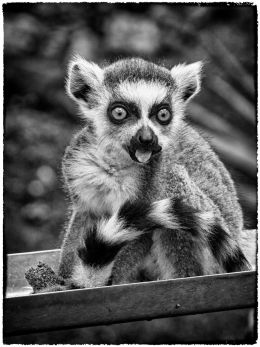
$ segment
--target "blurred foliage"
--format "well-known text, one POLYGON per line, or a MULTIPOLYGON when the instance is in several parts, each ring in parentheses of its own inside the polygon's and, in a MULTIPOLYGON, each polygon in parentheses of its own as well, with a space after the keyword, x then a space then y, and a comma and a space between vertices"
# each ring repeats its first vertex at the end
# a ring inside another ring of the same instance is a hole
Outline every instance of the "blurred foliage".
MULTIPOLYGON (((190 123, 206 135, 232 174, 239 192, 247 227, 253 228, 256 224, 256 156, 255 81, 254 76, 256 69, 256 7, 230 5, 185 5, 157 3, 130 3, 126 4, 110 3, 12 3, 3 6, 4 10, 4 99, 5 113, 4 184, 5 244, 7 253, 59 248, 66 215, 66 198, 63 192, 60 168, 62 155, 73 133, 80 125, 76 108, 64 92, 64 80, 69 59, 73 53, 78 53, 87 59, 100 63, 128 56, 139 56, 165 64, 168 68, 180 62, 190 63, 199 60, 205 61, 205 69, 202 92, 190 105, 187 113, 190 123)), ((190 317, 157 321, 153 324, 135 323, 105 328, 92 328, 69 333, 52 334, 48 343, 72 342, 131 343, 166 343, 205 340, 225 341, 229 339, 242 341, 245 336, 245 316, 231 316, 225 320, 226 314, 218 317, 217 330, 213 318, 210 324, 206 324, 210 319, 208 314, 195 321, 190 317), (181 329, 183 323, 190 325, 190 330, 181 329), (232 333, 228 327, 230 321, 234 323, 232 333)), ((46 338, 41 341, 41 335, 37 335, 32 342, 46 343, 46 338)))
POLYGON ((255 87, 253 77, 256 63, 255 50, 256 10, 251 6, 200 6, 165 4, 113 4, 109 3, 91 4, 42 3, 34 4, 4 4, 4 91, 5 113, 5 235, 7 252, 14 252, 47 249, 59 247, 66 209, 60 174, 60 165, 62 154, 71 137, 72 133, 79 125, 76 108, 66 95, 64 89, 64 82, 68 60, 76 52, 89 59, 100 63, 127 56, 139 56, 163 63, 169 67, 180 62, 205 61, 205 69, 202 92, 190 105, 188 112, 190 122, 205 133, 233 175, 238 188, 248 227, 255 227, 256 201, 256 150, 255 87))

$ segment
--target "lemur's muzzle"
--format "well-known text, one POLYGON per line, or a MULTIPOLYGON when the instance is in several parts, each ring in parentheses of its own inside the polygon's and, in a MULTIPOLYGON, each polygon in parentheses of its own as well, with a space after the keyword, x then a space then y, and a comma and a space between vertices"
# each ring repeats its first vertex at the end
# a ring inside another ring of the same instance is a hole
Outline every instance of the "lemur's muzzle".
POLYGON ((147 127, 141 127, 137 132, 131 139, 129 147, 128 146, 129 153, 132 159, 136 161, 141 163, 145 163, 149 161, 152 156, 160 152, 162 148, 158 143, 158 139, 156 135, 154 133, 151 128, 147 127))

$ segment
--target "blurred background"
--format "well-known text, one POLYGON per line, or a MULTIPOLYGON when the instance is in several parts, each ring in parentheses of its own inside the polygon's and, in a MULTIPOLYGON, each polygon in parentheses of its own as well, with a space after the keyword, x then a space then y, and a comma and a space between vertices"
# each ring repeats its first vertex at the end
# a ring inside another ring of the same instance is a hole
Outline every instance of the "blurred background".
MULTIPOLYGON (((99 63, 129 56, 138 56, 164 64, 169 68, 180 62, 192 62, 203 60, 205 65, 202 91, 189 106, 186 119, 207 137, 231 173, 236 185, 243 209, 246 228, 256 228, 256 36, 256 7, 229 5, 185 5, 157 3, 124 4, 114 3, 68 3, 10 4, 4 5, 4 146, 4 244, 7 253, 31 251, 59 248, 61 243, 68 202, 62 188, 61 169, 61 158, 74 132, 82 125, 75 106, 64 92, 64 82, 68 62, 73 53, 78 53, 87 59, 99 63)), ((111 330, 84 329, 74 336, 88 336, 90 342, 93 336, 100 335, 102 343, 117 343, 122 340, 111 330)), ((178 336, 170 334, 170 340, 159 340, 150 333, 148 340, 137 340, 133 342, 151 341, 157 343, 178 342, 178 336)), ((234 334, 225 335, 226 326, 219 332, 222 338, 240 339, 242 331, 237 324, 234 334)), ((202 337, 198 327, 194 331, 196 341, 202 337)), ((124 343, 131 343, 131 334, 126 333, 124 343)), ((238 320, 240 324, 246 318, 242 313, 238 320)), ((67 335, 61 334, 57 343, 61 342, 67 335)), ((191 335, 184 333, 182 338, 193 336, 191 327, 191 335)), ((183 318, 179 317, 176 321, 180 326, 183 318)), ((138 326, 134 326, 138 337, 138 326)), ((218 314, 212 314, 215 321, 218 314)), ((213 334, 210 338, 218 338, 213 334)))

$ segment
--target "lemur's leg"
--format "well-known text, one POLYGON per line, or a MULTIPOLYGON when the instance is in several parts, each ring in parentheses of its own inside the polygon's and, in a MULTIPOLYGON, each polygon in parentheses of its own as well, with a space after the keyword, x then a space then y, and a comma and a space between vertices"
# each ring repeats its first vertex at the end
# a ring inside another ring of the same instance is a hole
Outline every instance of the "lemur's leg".
POLYGON ((192 182, 186 171, 178 166, 172 173, 173 180, 172 181, 171 194, 173 197, 167 209, 167 215, 171 215, 175 217, 176 225, 173 232, 164 229, 154 234, 154 243, 153 252, 156 254, 163 278, 184 277, 220 272, 227 272, 247 270, 249 265, 237 241, 231 235, 226 223, 221 216, 220 212, 213 202, 192 182))
POLYGON ((77 252, 78 248, 83 245, 84 239, 84 235, 96 222, 95 218, 90 216, 88 213, 81 211, 76 211, 72 213, 70 220, 63 242, 61 249, 61 253, 59 265, 58 275, 65 279, 69 279, 71 276, 74 269, 75 265, 79 260, 77 252))
POLYGON ((151 232, 150 233, 140 237, 140 238, 130 243, 124 247, 115 259, 114 265, 112 271, 110 281, 111 279, 111 284, 120 284, 136 282, 140 282, 140 267, 143 263, 145 258, 150 251, 152 244, 151 232))

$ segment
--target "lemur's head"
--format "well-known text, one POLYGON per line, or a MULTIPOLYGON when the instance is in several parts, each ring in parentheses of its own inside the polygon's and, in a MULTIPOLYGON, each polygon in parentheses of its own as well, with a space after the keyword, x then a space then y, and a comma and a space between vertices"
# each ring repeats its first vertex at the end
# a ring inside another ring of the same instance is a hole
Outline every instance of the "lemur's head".
POLYGON ((76 57, 70 64, 67 85, 67 92, 79 105, 83 115, 93 121, 96 127, 98 141, 113 144, 116 148, 120 148, 129 158, 140 163, 145 163, 168 146, 178 128, 179 120, 183 117, 185 105, 200 89, 200 75, 202 64, 199 62, 188 65, 178 65, 169 70, 165 68, 138 58, 121 60, 102 69, 97 65, 87 61, 80 57, 76 57))

